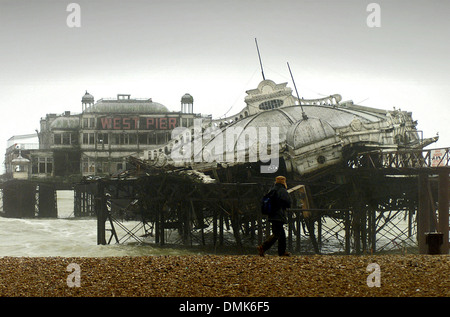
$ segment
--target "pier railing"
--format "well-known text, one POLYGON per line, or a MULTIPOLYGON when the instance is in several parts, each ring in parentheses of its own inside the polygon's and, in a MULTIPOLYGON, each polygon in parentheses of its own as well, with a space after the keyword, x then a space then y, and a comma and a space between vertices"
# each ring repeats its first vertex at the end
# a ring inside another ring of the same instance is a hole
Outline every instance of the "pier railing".
POLYGON ((381 150, 362 153, 349 162, 349 167, 356 168, 362 167, 375 168, 390 168, 399 169, 403 168, 407 169, 428 168, 446 168, 450 167, 450 148, 438 148, 436 149, 414 150, 401 150, 391 151, 381 150))

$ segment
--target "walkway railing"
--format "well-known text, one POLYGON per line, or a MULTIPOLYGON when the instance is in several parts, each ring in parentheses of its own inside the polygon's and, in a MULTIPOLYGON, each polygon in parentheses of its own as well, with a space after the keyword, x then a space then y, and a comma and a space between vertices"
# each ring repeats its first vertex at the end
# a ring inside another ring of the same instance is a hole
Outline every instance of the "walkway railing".
POLYGON ((350 167, 356 168, 360 167, 379 168, 393 168, 397 169, 402 168, 431 168, 450 167, 450 148, 437 148, 439 149, 416 150, 409 150, 387 151, 383 150, 361 153, 355 159, 349 163, 350 167))

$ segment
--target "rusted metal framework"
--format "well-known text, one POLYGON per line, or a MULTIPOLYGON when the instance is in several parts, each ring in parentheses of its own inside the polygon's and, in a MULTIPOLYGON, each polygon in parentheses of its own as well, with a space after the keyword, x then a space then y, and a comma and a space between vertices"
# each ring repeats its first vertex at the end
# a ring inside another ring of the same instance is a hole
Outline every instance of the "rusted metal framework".
MULTIPOLYGON (((358 155, 348 166, 360 172, 374 170, 393 183, 393 179, 400 180, 398 186, 388 186, 389 190, 401 190, 403 196, 402 200, 406 203, 405 208, 409 205, 409 209, 415 208, 418 247, 420 253, 426 253, 426 232, 440 232, 443 236, 443 241, 441 249, 443 253, 449 253, 449 198, 450 148, 441 148, 439 149, 386 151, 377 151, 358 155), (405 186, 409 181, 413 186, 405 186)), ((392 197, 391 192, 383 197, 392 197)))
POLYGON ((162 245, 167 244, 167 231, 175 231, 177 236, 176 240, 171 242, 186 245, 198 244, 220 246, 227 244, 231 238, 227 233, 231 233, 237 247, 242 247, 244 243, 240 234, 241 227, 248 226, 246 230, 251 230, 254 239, 258 235, 262 240, 262 217, 253 211, 257 208, 259 202, 258 198, 263 191, 262 185, 254 184, 241 184, 237 183, 223 184, 207 184, 194 182, 189 177, 178 175, 162 174, 129 179, 101 180, 96 182, 98 190, 97 205, 97 216, 101 219, 100 226, 105 222, 109 224, 109 229, 104 225, 97 243, 103 244, 110 243, 114 237, 116 244, 131 238, 138 242, 143 242, 150 237, 153 242, 162 245), (132 228, 125 228, 125 220, 131 220, 132 228), (110 231, 110 237, 102 236, 106 231, 110 231), (141 229, 140 236, 135 232, 141 229), (118 235, 119 230, 123 232, 122 236, 118 235))
MULTIPOLYGON (((294 204, 288 215, 287 233, 289 250, 299 253, 333 253, 356 254, 378 252, 415 252, 426 253, 426 232, 440 232, 444 234, 442 250, 448 250, 449 212, 448 204, 449 158, 450 148, 427 150, 357 152, 346 160, 345 164, 333 166, 319 172, 299 178, 280 167, 280 173, 287 175, 294 204)), ((201 172, 183 168, 179 169, 155 166, 146 161, 130 157, 129 164, 134 167, 113 178, 87 178, 82 182, 74 185, 75 217, 96 216, 98 223, 98 244, 121 243, 151 243, 161 245, 173 244, 187 246, 197 245, 215 248, 241 250, 262 242, 269 232, 267 221, 259 212, 259 200, 272 184, 274 175, 259 175, 259 165, 247 164, 201 172)), ((51 217, 57 215, 55 184, 37 183, 21 180, 2 183, 2 188, 4 216, 23 217, 51 217)))
MULTIPOLYGON (((302 182, 290 183, 291 189, 300 184, 307 190, 307 197, 297 189, 290 192, 294 202, 293 208, 288 212, 289 220, 287 227, 288 246, 291 251, 301 253, 333 253, 356 254, 378 252, 418 252, 426 253, 424 233, 437 230, 448 233, 448 149, 443 149, 444 154, 437 163, 432 158, 433 150, 385 152, 381 151, 359 154, 346 161, 345 166, 337 166, 321 174, 303 178, 302 182)), ((88 180, 95 196, 97 214, 99 221, 98 244, 130 242, 163 244, 201 245, 219 248, 232 246, 240 249, 260 243, 268 233, 267 221, 259 213, 259 200, 271 185, 273 178, 263 178, 252 173, 257 169, 247 165, 246 173, 237 172, 243 182, 205 182, 202 177, 188 170, 158 169, 148 165, 143 161, 132 159, 134 169, 115 179, 88 180)), ((219 179, 233 179, 236 171, 225 168, 209 172, 219 179)))
POLYGON ((450 148, 441 148, 439 149, 432 149, 404 150, 388 151, 384 150, 361 153, 355 156, 354 159, 350 160, 348 166, 352 168, 364 167, 373 168, 382 168, 389 173, 394 173, 397 171, 402 174, 409 172, 416 174, 418 168, 427 168, 434 169, 441 168, 444 170, 450 166, 450 148))
POLYGON ((2 207, 0 211, 0 215, 5 217, 24 218, 32 218, 36 217, 45 218, 53 218, 57 216, 57 209, 56 194, 57 184, 46 182, 36 182, 25 180, 10 180, 0 184, 2 207))
POLYGON ((181 112, 169 112, 166 107, 151 100, 130 99, 130 95, 118 95, 116 100, 100 100, 95 103, 93 96, 86 92, 82 99, 82 114, 49 114, 41 122, 38 150, 15 145, 8 148, 5 165, 9 176, 22 183, 4 182, 3 187, 4 214, 17 217, 56 216, 55 189, 62 182, 74 189, 74 213, 75 217, 96 216, 98 223, 98 244, 125 243, 133 240, 140 243, 225 246, 230 244, 239 248, 260 243, 269 231, 266 221, 259 213, 259 201, 278 175, 286 175, 294 203, 287 226, 288 242, 291 251, 321 253, 335 252, 356 253, 386 251, 418 246, 419 252, 425 252, 425 232, 444 232, 442 250, 448 252, 448 187, 450 152, 449 148, 422 150, 439 137, 424 139, 409 111, 370 108, 343 100, 338 93, 319 99, 305 99, 293 94, 287 83, 276 83, 263 77, 257 88, 248 90, 241 111, 225 118, 214 119, 193 113, 193 98, 188 93, 181 98, 181 112))

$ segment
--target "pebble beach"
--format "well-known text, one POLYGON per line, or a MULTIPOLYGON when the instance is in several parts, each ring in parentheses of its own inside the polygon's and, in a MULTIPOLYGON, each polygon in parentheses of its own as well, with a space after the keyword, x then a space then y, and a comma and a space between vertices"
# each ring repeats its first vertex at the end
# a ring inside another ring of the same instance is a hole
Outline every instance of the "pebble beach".
POLYGON ((327 256, 321 255, 284 257, 270 256, 260 257, 256 255, 182 255, 174 256, 104 257, 4 257, 0 258, 0 296, 5 297, 306 297, 414 297, 450 297, 450 257, 446 255, 388 255, 366 256, 327 256), (371 284, 376 278, 373 262, 379 267, 378 285, 371 284))

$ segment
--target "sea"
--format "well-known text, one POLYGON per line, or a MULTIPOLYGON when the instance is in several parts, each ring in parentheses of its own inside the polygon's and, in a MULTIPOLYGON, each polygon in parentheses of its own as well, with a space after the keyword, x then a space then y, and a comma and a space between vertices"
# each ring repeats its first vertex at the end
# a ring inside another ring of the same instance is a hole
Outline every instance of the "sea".
POLYGON ((121 244, 112 243, 108 245, 97 245, 97 220, 93 218, 77 218, 73 217, 74 197, 73 191, 67 190, 57 190, 58 217, 45 219, 38 218, 26 219, 0 217, 0 257, 10 256, 15 257, 100 257, 123 256, 146 256, 199 254, 198 249, 161 247, 148 243, 136 243, 132 241, 121 244))
MULTIPOLYGON (((154 237, 140 237, 145 233, 136 229, 135 233, 139 238, 139 242, 130 237, 118 244, 113 240, 109 245, 97 245, 97 221, 95 217, 87 218, 75 218, 73 214, 74 206, 74 195, 72 190, 58 190, 57 195, 58 218, 8 218, 0 217, 0 257, 10 256, 15 257, 101 257, 122 256, 149 256, 172 255, 197 255, 212 252, 199 247, 184 247, 177 243, 169 243, 180 239, 176 232, 172 232, 165 238, 167 243, 164 247, 154 243, 154 237)), ((405 248, 412 246, 413 250, 415 244, 413 237, 403 241, 393 232, 400 227, 404 232, 407 224, 404 219, 400 222, 390 225, 389 232, 392 228, 393 235, 387 238, 381 238, 377 243, 377 248, 386 247, 385 250, 399 252, 405 252, 405 248)), ((330 236, 320 250, 325 253, 342 253, 344 249, 342 243, 330 236)), ((128 221, 122 225, 129 230, 140 226, 139 222, 128 221)), ((124 238, 126 232, 115 226, 119 236, 124 238)), ((333 223, 324 223, 323 226, 331 228, 337 224, 333 223)))

